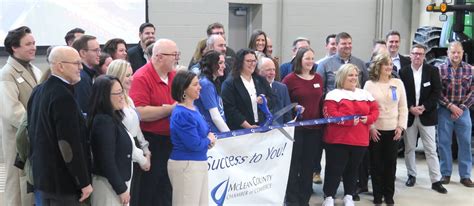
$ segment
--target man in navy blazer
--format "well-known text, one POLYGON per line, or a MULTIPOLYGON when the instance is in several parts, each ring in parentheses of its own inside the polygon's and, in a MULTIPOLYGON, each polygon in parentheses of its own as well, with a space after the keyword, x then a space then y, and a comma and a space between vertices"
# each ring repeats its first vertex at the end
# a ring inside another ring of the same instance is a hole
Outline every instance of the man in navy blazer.
POLYGON ((445 195, 448 191, 441 184, 441 178, 440 167, 437 154, 435 137, 436 133, 437 117, 437 103, 440 96, 441 88, 440 78, 438 69, 427 64, 423 63, 426 47, 421 45, 414 45, 411 50, 410 59, 411 57, 411 65, 403 67, 399 72, 400 78, 403 82, 406 90, 407 100, 407 104, 409 108, 409 115, 407 133, 405 140, 405 159, 408 175, 408 179, 405 185, 411 188, 416 182, 416 174, 415 151, 418 131, 422 140, 429 170, 430 179, 432 184, 432 189, 445 195))
POLYGON ((58 205, 79 206, 81 202, 87 199, 92 192, 91 179, 90 175, 91 157, 85 122, 79 106, 74 97, 74 85, 81 81, 80 71, 82 68, 81 59, 78 52, 71 47, 65 46, 59 46, 53 48, 48 59, 51 67, 51 77, 35 88, 28 102, 27 112, 28 118, 28 131, 31 148, 29 156, 32 166, 35 189, 39 191, 44 205, 58 205))
MULTIPOLYGON (((285 84, 275 81, 274 82, 276 68, 274 63, 271 59, 263 56, 260 60, 258 65, 259 73, 261 76, 265 77, 270 84, 273 94, 276 98, 273 105, 273 113, 277 112, 284 107, 291 104, 291 103, 287 87, 285 84)), ((291 120, 291 112, 288 112, 276 120, 280 124, 286 123, 291 120)))

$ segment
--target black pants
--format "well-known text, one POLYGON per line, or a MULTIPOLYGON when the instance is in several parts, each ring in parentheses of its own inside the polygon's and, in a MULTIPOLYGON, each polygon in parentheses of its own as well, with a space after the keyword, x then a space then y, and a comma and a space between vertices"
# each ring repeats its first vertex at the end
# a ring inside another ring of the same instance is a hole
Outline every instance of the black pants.
POLYGON ((148 132, 143 132, 145 138, 149 143, 149 149, 152 155, 151 158, 151 169, 147 172, 143 172, 140 181, 139 206, 172 206, 172 189, 167 170, 167 162, 169 158, 172 148, 171 140, 169 136, 165 136, 153 134, 148 132))
MULTIPOLYGON (((140 206, 139 196, 140 194, 140 186, 141 178, 143 171, 138 163, 133 163, 133 171, 130 188, 130 200, 129 205, 132 206, 140 206)), ((138 148, 141 148, 141 146, 137 138, 138 137, 134 137, 135 142, 135 146, 138 148)))
POLYGON ((353 195, 355 191, 356 186, 356 182, 358 178, 358 169, 361 161, 368 147, 337 144, 325 144, 326 154, 326 158, 325 175, 323 189, 325 196, 330 196, 335 198, 336 193, 340 183, 341 176, 343 177, 344 195, 353 195))
POLYGON ((133 163, 133 174, 131 182, 130 191, 130 206, 141 206, 139 197, 140 193, 140 185, 142 173, 144 173, 144 171, 143 171, 138 163, 133 163))
POLYGON ((314 161, 314 165, 313 172, 319 174, 321 173, 322 169, 321 163, 323 148, 324 150, 324 143, 321 137, 321 139, 318 145, 321 145, 317 148, 315 148, 316 152, 316 155, 314 161))
POLYGON ((369 170, 370 164, 369 152, 368 149, 365 153, 359 166, 359 174, 357 183, 357 187, 365 189, 369 188, 368 187, 368 180, 370 172, 369 170))
POLYGON ((369 149, 370 153, 370 169, 371 173, 374 198, 380 200, 383 196, 386 199, 393 199, 395 188, 394 184, 395 180, 396 173, 397 157, 398 141, 392 140, 395 135, 395 131, 378 131, 381 133, 380 140, 377 142, 370 141, 369 149))
POLYGON ((61 195, 40 191, 41 200, 41 204, 44 206, 66 206, 64 205, 71 206, 79 206, 81 205, 79 201, 80 197, 76 194, 72 195, 61 195))
POLYGON ((316 154, 316 148, 321 147, 322 129, 309 129, 301 127, 297 127, 295 130, 293 148, 288 181, 285 201, 287 206, 307 206, 312 193, 312 181, 313 165, 316 154))

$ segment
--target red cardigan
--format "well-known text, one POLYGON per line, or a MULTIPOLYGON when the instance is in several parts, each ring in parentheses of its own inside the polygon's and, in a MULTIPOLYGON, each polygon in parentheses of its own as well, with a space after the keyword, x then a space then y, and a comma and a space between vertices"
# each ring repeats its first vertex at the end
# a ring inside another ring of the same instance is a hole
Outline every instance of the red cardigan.
POLYGON ((354 91, 339 89, 333 90, 327 94, 324 103, 323 112, 325 117, 336 117, 352 115, 368 116, 366 124, 360 122, 354 126, 354 121, 352 120, 335 123, 331 123, 327 125, 323 141, 329 144, 341 144, 357 146, 369 146, 369 133, 370 125, 374 123, 378 117, 379 113, 377 103, 370 93, 364 90, 358 88, 354 91))

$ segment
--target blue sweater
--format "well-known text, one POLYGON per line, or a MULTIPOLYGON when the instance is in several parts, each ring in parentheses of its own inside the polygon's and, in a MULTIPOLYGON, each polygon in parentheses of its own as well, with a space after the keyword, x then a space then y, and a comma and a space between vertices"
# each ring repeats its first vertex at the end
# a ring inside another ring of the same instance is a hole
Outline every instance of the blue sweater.
POLYGON ((210 141, 207 137, 209 132, 209 128, 202 116, 197 110, 191 110, 178 104, 172 112, 170 120, 171 140, 173 147, 170 157, 173 160, 184 160, 207 161, 207 152, 210 141))

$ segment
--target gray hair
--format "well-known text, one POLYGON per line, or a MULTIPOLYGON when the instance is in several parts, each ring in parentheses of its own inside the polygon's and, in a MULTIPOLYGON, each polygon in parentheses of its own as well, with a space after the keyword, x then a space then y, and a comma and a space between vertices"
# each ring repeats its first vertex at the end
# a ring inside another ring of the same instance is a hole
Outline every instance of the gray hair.
POLYGON ((217 40, 218 38, 222 38, 222 36, 216 34, 212 34, 214 35, 210 35, 207 39, 206 42, 206 46, 207 50, 214 50, 214 44, 217 40))
POLYGON ((258 65, 257 65, 259 70, 263 69, 262 68, 262 65, 266 62, 271 61, 273 64, 273 60, 267 57, 260 57, 262 58, 258 58, 258 65))
POLYGON ((296 50, 296 46, 298 42, 303 41, 309 42, 308 43, 310 46, 310 40, 308 38, 304 37, 297 37, 293 42, 292 46, 293 50, 296 50))

